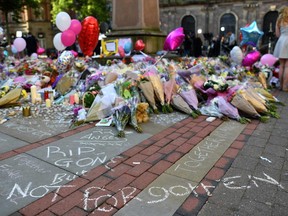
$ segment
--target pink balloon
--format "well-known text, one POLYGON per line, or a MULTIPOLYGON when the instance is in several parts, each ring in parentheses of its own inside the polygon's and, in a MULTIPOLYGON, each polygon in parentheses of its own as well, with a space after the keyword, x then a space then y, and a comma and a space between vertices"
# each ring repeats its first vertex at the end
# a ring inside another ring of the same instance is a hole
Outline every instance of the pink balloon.
POLYGON ((164 45, 164 50, 169 51, 173 51, 175 50, 183 43, 185 36, 183 32, 183 28, 181 27, 179 28, 178 28, 169 33, 165 40, 164 45))
POLYGON ((249 53, 245 56, 245 57, 242 62, 242 66, 251 66, 260 59, 261 53, 258 51, 253 51, 249 53))
POLYGON ((73 45, 76 39, 76 37, 75 33, 71 30, 65 30, 63 33, 62 31, 61 40, 64 46, 69 46, 73 45))
POLYGON ((45 49, 41 47, 38 47, 37 52, 38 55, 40 55, 44 53, 45 53, 45 49))
POLYGON ((271 67, 275 64, 278 59, 279 58, 277 58, 271 54, 266 54, 262 56, 260 60, 260 61, 262 64, 263 65, 269 65, 267 66, 271 67))
POLYGON ((118 47, 118 52, 121 58, 122 56, 122 58, 125 57, 125 52, 123 47, 121 46, 118 47))
POLYGON ((77 35, 81 32, 82 26, 80 21, 76 19, 72 19, 71 22, 70 26, 68 30, 72 30, 75 34, 76 35, 77 35))
POLYGON ((26 47, 26 41, 22 38, 16 38, 13 43, 14 46, 17 50, 19 52, 23 51, 26 47))

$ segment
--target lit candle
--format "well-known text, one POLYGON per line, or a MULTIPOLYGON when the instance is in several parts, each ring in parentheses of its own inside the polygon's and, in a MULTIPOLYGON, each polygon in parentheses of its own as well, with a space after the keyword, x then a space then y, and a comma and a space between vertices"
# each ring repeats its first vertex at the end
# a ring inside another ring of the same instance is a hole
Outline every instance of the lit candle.
POLYGON ((30 88, 31 96, 31 101, 34 105, 36 103, 37 91, 37 87, 34 85, 33 84, 30 88))
POLYGON ((51 100, 50 99, 46 99, 45 101, 46 105, 46 107, 51 107, 51 100))
POLYGON ((76 93, 75 92, 74 97, 75 104, 79 104, 79 95, 80 94, 76 93))

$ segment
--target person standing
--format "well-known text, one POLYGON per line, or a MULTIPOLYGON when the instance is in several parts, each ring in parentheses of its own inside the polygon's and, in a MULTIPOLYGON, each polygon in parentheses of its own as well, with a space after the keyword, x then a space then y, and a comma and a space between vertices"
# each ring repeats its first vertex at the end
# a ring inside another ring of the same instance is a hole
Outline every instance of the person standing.
POLYGON ((288 92, 288 6, 287 6, 283 8, 278 17, 276 23, 275 33, 278 38, 278 40, 275 46, 273 54, 275 57, 279 58, 280 65, 279 68, 279 73, 280 89, 288 92))
POLYGON ((24 38, 26 42, 27 55, 30 56, 32 55, 30 54, 37 53, 38 43, 38 42, 34 35, 31 34, 31 32, 29 32, 26 38, 24 38))

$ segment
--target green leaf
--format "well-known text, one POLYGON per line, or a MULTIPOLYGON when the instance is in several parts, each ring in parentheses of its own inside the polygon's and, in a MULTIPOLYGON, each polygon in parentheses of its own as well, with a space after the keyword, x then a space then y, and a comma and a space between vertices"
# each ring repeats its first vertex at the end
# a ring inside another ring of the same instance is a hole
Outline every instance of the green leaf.
POLYGON ((126 99, 131 98, 131 94, 129 90, 127 89, 125 89, 123 93, 124 98, 126 99))

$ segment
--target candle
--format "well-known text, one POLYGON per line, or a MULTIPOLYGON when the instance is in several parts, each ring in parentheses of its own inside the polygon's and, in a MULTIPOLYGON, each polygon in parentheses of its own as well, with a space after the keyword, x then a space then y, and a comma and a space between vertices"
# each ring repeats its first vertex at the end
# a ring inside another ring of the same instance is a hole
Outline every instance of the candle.
POLYGON ((69 96, 71 106, 72 105, 74 105, 75 101, 75 99, 74 94, 73 94, 69 96))
POLYGON ((42 103, 42 98, 40 93, 37 93, 36 96, 36 103, 42 103))
POLYGON ((80 94, 76 93, 75 92, 74 97, 75 104, 79 104, 79 95, 80 94))
POLYGON ((37 91, 37 87, 34 85, 33 84, 30 88, 31 96, 31 101, 34 105, 36 103, 37 91))
POLYGON ((26 106, 28 107, 22 107, 22 113, 24 117, 27 117, 31 115, 31 113, 30 106, 26 106))
POLYGON ((51 107, 51 100, 50 99, 46 99, 45 101, 46 105, 46 107, 51 107))

